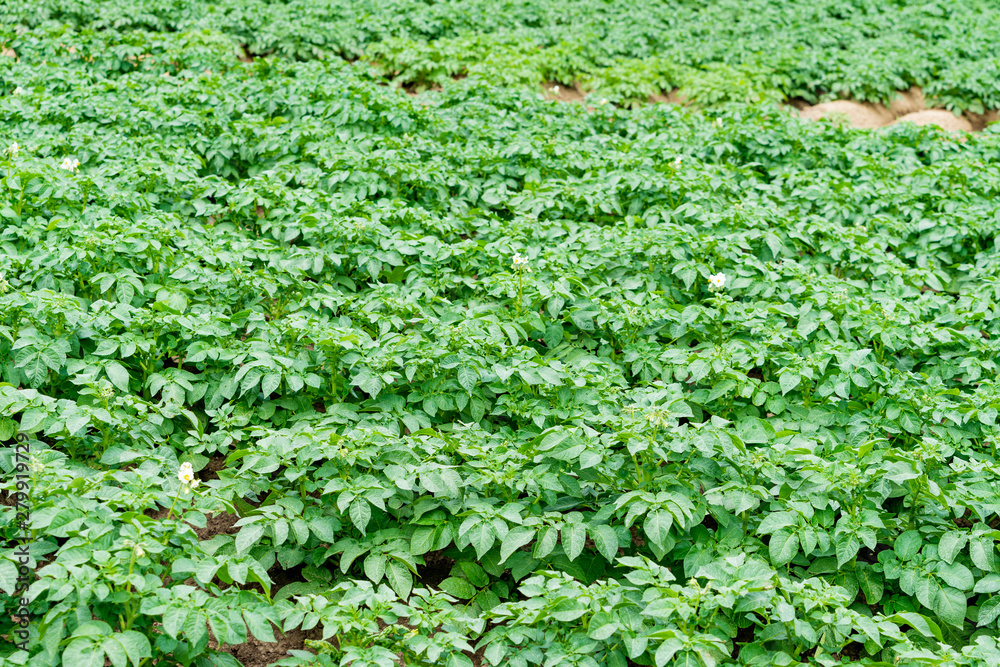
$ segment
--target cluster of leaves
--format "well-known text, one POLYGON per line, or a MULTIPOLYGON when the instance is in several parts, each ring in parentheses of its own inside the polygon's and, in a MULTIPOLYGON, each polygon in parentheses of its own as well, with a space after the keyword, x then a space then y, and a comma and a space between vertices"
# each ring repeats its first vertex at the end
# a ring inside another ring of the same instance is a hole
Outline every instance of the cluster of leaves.
MULTIPOLYGON (((1000 344, 999 133, 987 131, 960 142, 933 128, 901 126, 876 134, 799 121, 767 103, 698 114, 674 107, 586 110, 469 77, 415 99, 386 87, 370 68, 336 59, 238 61, 226 36, 203 28, 173 31, 171 11, 195 11, 183 2, 154 2, 126 16, 107 3, 76 3, 77 26, 43 23, 15 37, 20 59, 0 58, 0 149, 0 198, 0 439, 26 433, 31 446, 31 651, 0 644, 5 663, 40 665, 235 665, 218 646, 273 639, 274 628, 321 632, 282 665, 469 664, 477 650, 490 665, 779 665, 792 664, 996 665, 1000 588, 996 354, 1000 344), (192 494, 176 476, 186 461, 202 482, 192 494)), ((733 98, 776 84, 758 69, 735 64, 711 68, 733 98)), ((8 549, 0 557, 3 608, 12 608, 18 568, 8 549)), ((0 533, 9 541, 21 533, 8 489, 0 498, 0 533)), ((12 479, 14 454, 5 448, 0 467, 12 479)), ((243 3, 247 13, 285 6, 243 3)))
POLYGON ((229 0, 208 4, 200 0, 133 0, 128 3, 109 3, 98 0, 16 0, 0 8, 0 25, 8 26, 0 40, 18 48, 25 32, 52 29, 146 32, 163 35, 212 31, 254 56, 276 55, 292 59, 367 58, 386 76, 419 89, 439 85, 456 76, 479 76, 495 84, 536 86, 543 81, 600 86, 597 95, 634 104, 684 83, 670 72, 694 74, 701 99, 804 98, 812 102, 833 96, 889 103, 897 91, 920 85, 936 103, 958 111, 1000 108, 1000 94, 994 84, 1000 63, 994 41, 1000 30, 1000 7, 995 0, 972 0, 958 4, 941 0, 774 2, 767 0, 670 0, 528 0, 512 4, 489 0, 426 2, 422 0, 298 0, 278 3, 265 0, 229 0))

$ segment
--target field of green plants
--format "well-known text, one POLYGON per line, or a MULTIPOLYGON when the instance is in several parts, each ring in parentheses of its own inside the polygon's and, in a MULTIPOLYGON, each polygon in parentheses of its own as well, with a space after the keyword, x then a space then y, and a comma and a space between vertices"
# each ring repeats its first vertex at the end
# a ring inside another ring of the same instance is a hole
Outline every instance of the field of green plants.
POLYGON ((691 667, 795 665, 992 666, 1000 664, 1000 382, 1000 130, 960 134, 906 124, 870 131, 802 121, 776 102, 792 98, 883 101, 914 84, 943 108, 976 112, 1000 107, 1000 1, 416 0, 14 0, 0 4, 0 505, 0 665, 90 667, 198 666, 691 667), (592 91, 585 105, 543 100, 543 81, 592 91), (691 106, 647 105, 645 99, 680 87, 691 106))

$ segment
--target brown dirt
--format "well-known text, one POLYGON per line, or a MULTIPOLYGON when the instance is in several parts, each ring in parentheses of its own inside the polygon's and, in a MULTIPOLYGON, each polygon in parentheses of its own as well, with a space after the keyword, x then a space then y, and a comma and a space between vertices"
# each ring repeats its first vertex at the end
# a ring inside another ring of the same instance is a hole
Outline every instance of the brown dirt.
MULTIPOLYGON (((306 581, 302 574, 303 566, 304 565, 300 564, 288 569, 283 568, 281 565, 277 563, 266 572, 272 583, 269 592, 272 598, 283 588, 289 584, 306 581)), ((262 586, 257 582, 247 582, 249 583, 236 586, 242 590, 252 590, 264 594, 265 592, 262 586)), ((230 588, 233 584, 228 584, 215 577, 212 582, 222 589, 230 588)))
POLYGON ((410 83, 406 83, 397 88, 410 96, 418 96, 423 92, 429 92, 431 91, 438 92, 444 89, 440 86, 435 84, 429 87, 421 89, 416 84, 410 83))
POLYGON ((442 581, 450 576, 451 569, 456 561, 443 555, 441 551, 424 553, 425 566, 418 566, 419 581, 422 585, 433 588, 437 588, 442 581))
POLYGON ((0 57, 7 57, 14 58, 16 61, 18 58, 16 52, 12 49, 8 47, 0 47, 0 57))
POLYGON ((227 455, 223 454, 216 454, 211 457, 208 464, 198 474, 201 481, 204 482, 220 479, 218 473, 225 468, 225 464, 227 455))
POLYGON ((206 515, 206 528, 200 528, 192 526, 201 541, 209 540, 216 535, 221 534, 233 534, 238 531, 233 530, 233 525, 239 520, 239 516, 222 512, 217 512, 206 515))
POLYGON ((143 513, 148 517, 157 520, 165 519, 168 513, 169 509, 165 507, 160 507, 156 509, 146 509, 143 513))
MULTIPOLYGON (((283 587, 292 583, 305 581, 302 573, 303 567, 303 563, 288 569, 286 569, 279 564, 275 564, 268 572, 268 576, 272 581, 271 593, 272 597, 278 593, 283 587)), ((260 590, 259 584, 253 584, 260 590)))
POLYGON ((915 86, 905 91, 899 91, 888 107, 880 104, 861 103, 848 100, 840 100, 811 106, 802 99, 794 99, 787 102, 790 106, 798 109, 801 117, 810 120, 817 120, 831 114, 842 113, 846 116, 849 125, 856 128, 872 128, 888 126, 905 120, 921 125, 934 124, 951 131, 981 131, 989 124, 1000 120, 1000 114, 994 109, 982 114, 967 112, 964 117, 956 116, 944 109, 928 109, 921 88, 915 86))
POLYGON ((585 98, 585 94, 580 89, 575 86, 570 86, 552 81, 543 84, 542 91, 547 100, 553 100, 565 102, 583 102, 585 98))
POLYGON ((953 131, 962 131, 969 132, 973 131, 973 126, 968 120, 960 116, 956 116, 952 113, 948 111, 940 109, 930 109, 911 113, 900 117, 893 122, 893 125, 904 122, 911 122, 919 126, 932 125, 936 125, 946 130, 953 131))
POLYGON ((321 624, 306 632, 296 628, 285 634, 272 625, 277 642, 269 643, 250 637, 246 643, 235 646, 224 645, 220 647, 213 637, 209 639, 209 647, 234 656, 238 662, 246 667, 266 667, 288 656, 290 650, 308 650, 304 643, 306 639, 321 639, 322 633, 321 624))
POLYGON ((846 118, 847 124, 852 127, 868 129, 886 126, 893 121, 893 116, 885 106, 844 100, 837 100, 830 102, 823 103, 801 110, 799 113, 802 118, 815 121, 828 117, 840 116, 846 118))
POLYGON ((799 111, 809 108, 812 106, 810 102, 802 98, 792 98, 785 101, 785 104, 794 108, 799 111))
POLYGON ((896 118, 912 113, 924 110, 927 108, 921 88, 915 86, 906 91, 899 91, 888 107, 889 112, 896 118))
MULTIPOLYGON (((198 536, 201 541, 208 540, 218 534, 230 534, 235 532, 232 528, 235 523, 239 520, 239 516, 222 512, 210 513, 206 515, 206 527, 202 528, 189 524, 198 536)), ((170 508, 161 507, 155 510, 151 509, 145 510, 144 514, 152 519, 161 520, 166 518, 170 508)), ((176 510, 173 517, 177 516, 176 510)))
POLYGON ((651 103, 662 103, 683 105, 687 103, 687 99, 680 95, 679 89, 674 89, 663 94, 649 96, 648 101, 651 103))
POLYGON ((1000 121, 1000 113, 996 110, 989 110, 982 114, 967 111, 965 114, 966 119, 970 122, 974 131, 982 131, 990 124, 1000 121))

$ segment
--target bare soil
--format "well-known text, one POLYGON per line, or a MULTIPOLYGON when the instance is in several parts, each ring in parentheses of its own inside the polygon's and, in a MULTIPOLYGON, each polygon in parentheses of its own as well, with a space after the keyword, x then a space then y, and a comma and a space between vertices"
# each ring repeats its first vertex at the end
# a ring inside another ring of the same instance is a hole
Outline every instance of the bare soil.
POLYGON ((894 118, 889 109, 881 105, 843 100, 830 101, 800 110, 799 114, 802 118, 815 121, 829 117, 835 118, 839 116, 844 119, 850 127, 869 129, 883 127, 890 124, 894 118))
POLYGON ((946 130, 970 132, 973 131, 973 126, 968 120, 949 111, 941 109, 928 109, 907 114, 898 118, 892 123, 893 125, 905 122, 910 122, 919 126, 930 125, 936 125, 946 130))
POLYGON ((972 126, 974 131, 982 131, 988 125, 1000 121, 1000 113, 996 110, 988 110, 982 114, 966 111, 965 116, 972 126))
POLYGON ((288 656, 290 650, 308 650, 304 643, 306 639, 319 640, 322 636, 321 626, 317 626, 308 631, 304 631, 296 628, 285 634, 272 625, 276 642, 272 643, 262 641, 252 637, 245 643, 236 646, 220 645, 212 638, 209 642, 209 647, 231 655, 244 667, 266 667, 288 656))
POLYGON ((849 100, 838 100, 812 106, 801 100, 792 100, 788 103, 798 110, 800 117, 810 120, 815 120, 840 114, 852 128, 878 128, 905 122, 912 122, 918 125, 936 125, 946 130, 967 132, 981 131, 989 124, 1000 120, 1000 114, 994 109, 982 114, 967 112, 962 117, 944 109, 928 109, 921 88, 912 86, 909 90, 899 91, 888 107, 880 104, 862 103, 849 100))
POLYGON ((659 103, 683 105, 687 103, 687 99, 680 95, 679 89, 674 89, 663 94, 653 95, 648 98, 649 103, 659 103))
POLYGON ((546 99, 565 102, 583 102, 586 94, 574 85, 570 86, 552 81, 550 81, 543 84, 542 91, 546 99))
POLYGON ((921 111, 927 108, 922 91, 919 87, 913 86, 909 90, 898 92, 897 97, 893 99, 888 108, 889 112, 896 118, 915 112, 921 111))

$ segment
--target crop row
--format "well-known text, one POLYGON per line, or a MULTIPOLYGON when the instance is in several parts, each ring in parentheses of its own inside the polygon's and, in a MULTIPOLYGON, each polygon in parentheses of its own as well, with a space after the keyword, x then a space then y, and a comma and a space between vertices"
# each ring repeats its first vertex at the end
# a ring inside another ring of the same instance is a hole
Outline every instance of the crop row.
POLYGON ((1000 108, 995 82, 1000 71, 994 38, 1000 28, 1000 6, 993 0, 960 3, 912 1, 874 3, 866 0, 774 3, 766 0, 711 2, 606 2, 595 0, 535 0, 513 4, 487 0, 436 3, 378 0, 362 2, 302 0, 287 3, 235 0, 210 5, 194 0, 138 0, 126 4, 91 1, 9 3, 0 16, 7 28, 0 38, 19 53, 41 34, 64 47, 75 44, 81 53, 99 53, 93 41, 121 38, 143 52, 142 40, 209 32, 255 56, 272 55, 304 60, 319 58, 365 59, 394 81, 422 88, 439 85, 458 76, 478 76, 495 85, 539 85, 542 81, 576 82, 603 97, 633 105, 679 86, 694 103, 767 100, 775 97, 817 99, 835 96, 888 104, 897 91, 919 85, 936 103, 958 112, 1000 108))
MULTIPOLYGON (((28 435, 33 459, 20 465, 10 449, 0 455, 4 475, 26 474, 31 517, 20 523, 15 486, 0 496, 0 529, 6 540, 31 534, 30 649, 0 645, 8 665, 239 664, 224 648, 302 629, 315 635, 281 665, 501 664, 596 665, 836 664, 995 665, 1000 597, 996 450, 1000 184, 995 130, 957 140, 935 129, 901 125, 877 134, 800 121, 768 105, 708 110, 563 106, 471 76, 416 99, 384 86, 378 72, 339 60, 233 59, 230 41, 218 32, 168 32, 166 2, 130 17, 162 32, 99 30, 37 26, 14 41, 20 60, 0 59, 0 261, 0 438, 28 435)), ((13 609, 19 562, 0 555, 0 590, 13 609)), ((0 636, 17 630, 5 613, 0 636)))

